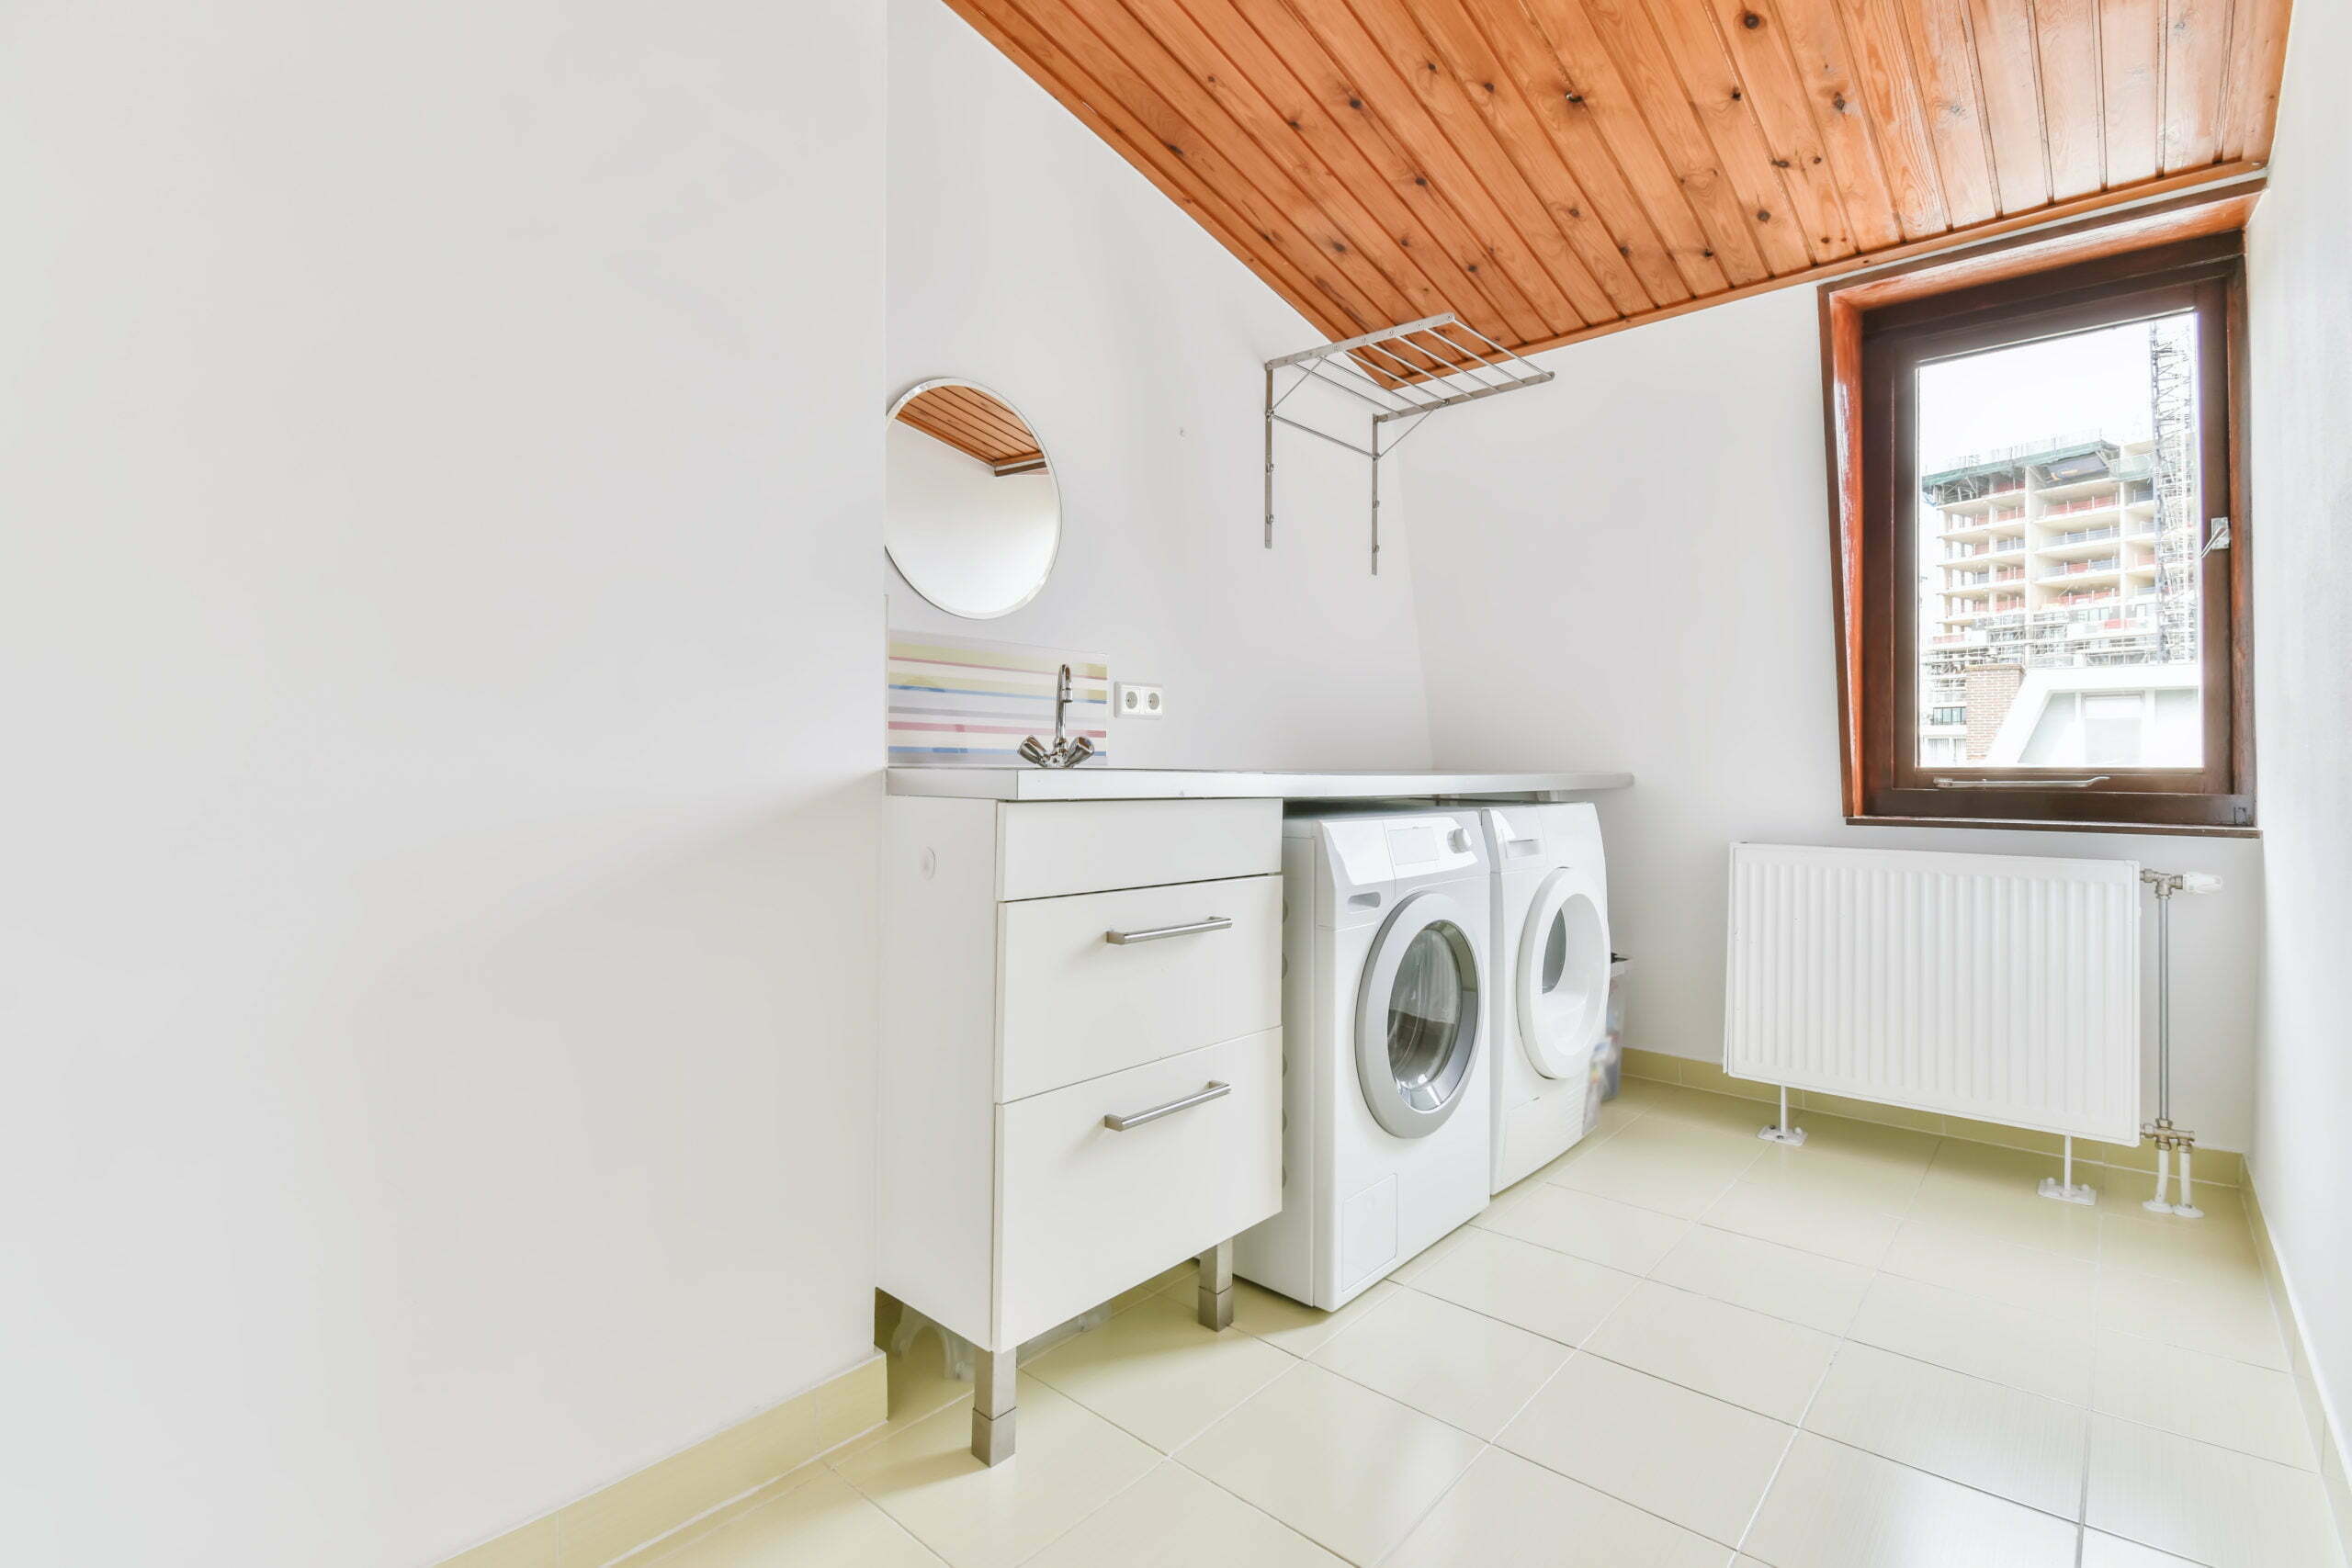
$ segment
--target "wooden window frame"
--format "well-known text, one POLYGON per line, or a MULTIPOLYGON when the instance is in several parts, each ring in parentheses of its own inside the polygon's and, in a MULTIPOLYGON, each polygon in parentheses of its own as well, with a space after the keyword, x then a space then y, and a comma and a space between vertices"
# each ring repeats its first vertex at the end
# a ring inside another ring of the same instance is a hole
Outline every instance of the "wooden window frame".
POLYGON ((2254 192, 2216 202, 2211 197, 2136 215, 2132 220, 2036 237, 2025 245, 1822 289, 1826 400, 1829 428, 1845 816, 1849 822, 2251 836, 2256 831, 2249 586, 2252 536, 2243 459, 2245 317, 2242 226, 2254 192), (2206 557, 2199 648, 2205 690, 2203 765, 2192 769, 1993 769, 1917 761, 1916 449, 1913 370, 1921 359, 2130 320, 2188 306, 2199 309, 2199 517, 2228 516, 2230 544, 2206 557), (2016 779, 2014 787, 1941 787, 1935 778, 2016 779), (2082 789, 2035 782, 2102 773, 2102 783, 2082 789))

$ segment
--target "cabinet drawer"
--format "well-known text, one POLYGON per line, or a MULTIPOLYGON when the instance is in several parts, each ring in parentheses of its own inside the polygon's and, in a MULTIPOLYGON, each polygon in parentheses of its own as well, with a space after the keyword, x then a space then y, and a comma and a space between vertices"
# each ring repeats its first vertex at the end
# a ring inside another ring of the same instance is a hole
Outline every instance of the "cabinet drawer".
POLYGON ((1273 799, 1005 803, 999 807, 999 897, 1014 900, 1279 872, 1282 802, 1273 799))
POLYGON ((1000 1100, 1010 1100, 1279 1025, 1282 878, 1264 875, 1003 904, 999 907, 1000 1100))
POLYGON ((1273 1029, 1001 1106, 996 1111, 1000 1179, 997 1338, 1000 1347, 1015 1345, 1272 1215, 1281 1205, 1281 1032, 1273 1029), (1213 1084, 1227 1085, 1226 1093, 1123 1132, 1104 1125, 1105 1116, 1131 1116, 1200 1092, 1213 1084))

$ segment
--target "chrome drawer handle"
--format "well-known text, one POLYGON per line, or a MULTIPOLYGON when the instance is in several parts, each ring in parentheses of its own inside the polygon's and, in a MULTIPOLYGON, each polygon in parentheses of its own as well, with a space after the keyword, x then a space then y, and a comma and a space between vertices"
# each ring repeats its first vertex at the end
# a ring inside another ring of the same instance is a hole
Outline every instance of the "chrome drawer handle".
POLYGON ((1102 1125, 1111 1130, 1123 1132, 1152 1122, 1201 1104, 1225 1097, 1231 1092, 1231 1084, 1212 1080, 1202 1090, 1141 1111, 1126 1115, 1106 1114, 1102 1119, 1102 1125))
POLYGON ((1133 931, 1105 931, 1104 941, 1112 944, 1130 944, 1184 935, 1229 930, 1234 922, 1227 917, 1213 916, 1198 921, 1133 931))

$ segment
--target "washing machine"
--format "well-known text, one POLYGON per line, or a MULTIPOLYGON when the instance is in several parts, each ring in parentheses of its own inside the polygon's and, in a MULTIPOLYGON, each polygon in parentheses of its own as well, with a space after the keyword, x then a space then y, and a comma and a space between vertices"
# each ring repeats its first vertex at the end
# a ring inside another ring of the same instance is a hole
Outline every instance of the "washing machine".
POLYGON ((1492 902, 1485 840, 1476 809, 1301 815, 1285 819, 1283 847, 1284 1151, 1282 1211, 1236 1239, 1235 1273, 1316 1308, 1335 1309, 1479 1212, 1489 1199, 1488 974, 1492 902))
POLYGON ((1604 858, 1597 814, 1590 804, 1568 803, 1481 808, 1482 836, 1491 866, 1492 983, 1490 989, 1491 1189, 1498 1193, 1574 1146, 1590 1130, 1592 1052, 1605 1033, 1611 958, 1604 858))

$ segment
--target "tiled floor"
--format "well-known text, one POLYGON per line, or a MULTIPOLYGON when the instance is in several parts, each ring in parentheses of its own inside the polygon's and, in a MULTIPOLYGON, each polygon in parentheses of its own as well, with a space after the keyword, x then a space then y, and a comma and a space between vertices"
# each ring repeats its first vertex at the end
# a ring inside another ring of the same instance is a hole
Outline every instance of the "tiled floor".
POLYGON ((1114 1317, 1023 1368, 1016 1461, 985 1471, 966 1454, 968 1387, 945 1381, 930 1341, 893 1367, 888 1426, 709 1521, 656 1559, 669 1568, 1136 1565, 1638 1568, 2343 1568, 2276 1320, 2235 1190, 2205 1189, 2202 1222, 2145 1215, 2145 1181, 2121 1179, 2089 1211, 2034 1195, 2055 1159, 1808 1111, 1803 1149, 1759 1144, 1757 1103, 1631 1079, 1597 1135, 1339 1314, 1324 1315, 1243 1284, 1236 1330, 1213 1336, 1193 1322, 1189 1269, 1131 1294, 1114 1317))

